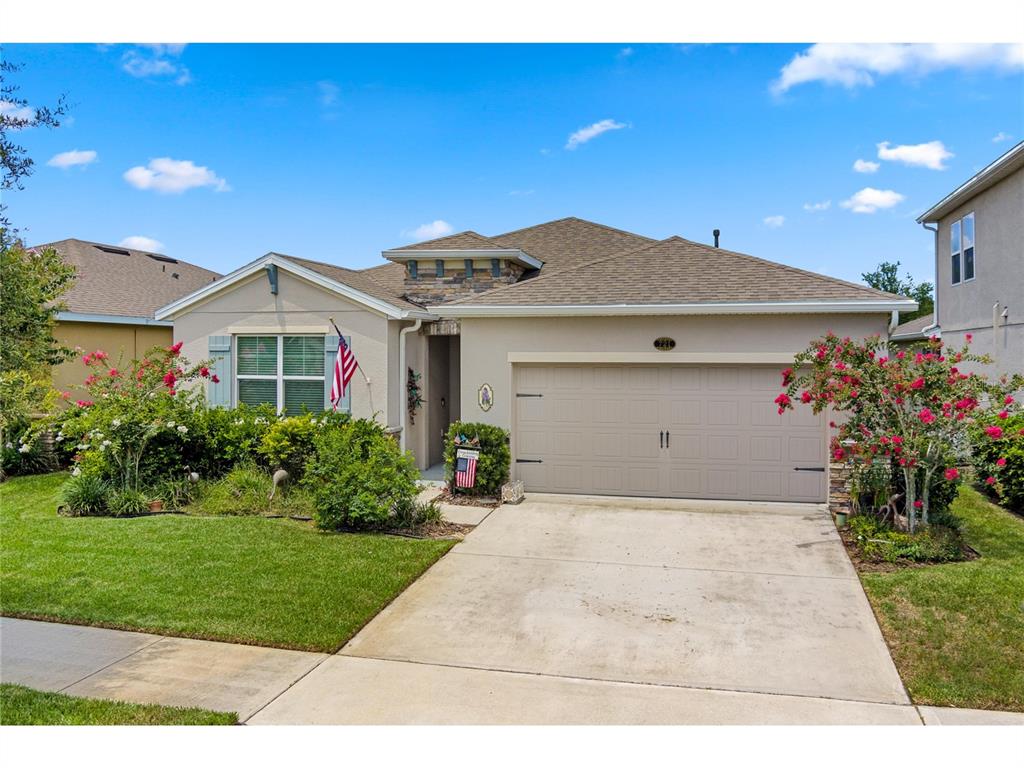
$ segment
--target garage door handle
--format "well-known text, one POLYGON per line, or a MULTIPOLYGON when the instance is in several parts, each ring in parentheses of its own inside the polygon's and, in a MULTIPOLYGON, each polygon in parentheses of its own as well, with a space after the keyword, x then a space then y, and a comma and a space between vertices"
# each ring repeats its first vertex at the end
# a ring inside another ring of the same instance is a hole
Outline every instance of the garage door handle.
POLYGON ((825 472, 825 467, 794 467, 793 470, 796 471, 804 471, 821 472, 825 472))
POLYGON ((668 448, 670 447, 670 433, 667 429, 665 432, 665 447, 668 448))
POLYGON ((660 431, 659 434, 659 448, 664 448, 664 431, 660 431))
POLYGON ((516 397, 519 398, 534 397, 539 398, 543 397, 543 394, 520 393, 516 393, 516 397))
POLYGON ((521 459, 517 458, 515 463, 537 463, 535 464, 543 463, 543 460, 535 459, 521 459))

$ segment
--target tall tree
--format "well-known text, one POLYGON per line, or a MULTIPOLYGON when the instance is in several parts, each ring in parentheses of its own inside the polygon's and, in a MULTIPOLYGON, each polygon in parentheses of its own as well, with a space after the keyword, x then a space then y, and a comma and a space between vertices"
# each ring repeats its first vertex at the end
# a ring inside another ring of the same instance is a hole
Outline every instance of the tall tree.
POLYGON ((913 299, 919 304, 919 309, 913 312, 900 313, 900 321, 905 322, 926 315, 932 314, 934 305, 933 292, 934 288, 932 283, 928 282, 916 283, 909 272, 904 280, 899 277, 900 262, 882 262, 875 271, 862 274, 862 279, 873 288, 913 299))

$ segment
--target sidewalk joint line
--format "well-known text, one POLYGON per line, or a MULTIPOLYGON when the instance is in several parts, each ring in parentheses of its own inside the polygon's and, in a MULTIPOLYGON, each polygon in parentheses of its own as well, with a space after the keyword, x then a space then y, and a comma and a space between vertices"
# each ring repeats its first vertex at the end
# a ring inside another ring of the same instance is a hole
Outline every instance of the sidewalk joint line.
POLYGON ((340 657, 448 668, 508 674, 527 675, 546 678, 628 685, 646 686, 650 687, 689 690, 814 699, 859 704, 867 704, 891 707, 914 707, 909 703, 886 702, 863 699, 848 699, 821 695, 768 691, 746 688, 724 688, 676 683, 662 683, 571 675, 490 667, 469 666, 451 663, 348 654, 338 653, 340 657))

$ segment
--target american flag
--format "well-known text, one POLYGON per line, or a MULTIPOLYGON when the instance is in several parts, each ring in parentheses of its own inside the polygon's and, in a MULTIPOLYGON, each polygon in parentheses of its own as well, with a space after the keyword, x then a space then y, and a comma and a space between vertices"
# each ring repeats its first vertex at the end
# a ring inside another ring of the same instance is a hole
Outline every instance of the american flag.
POLYGON ((339 339, 339 343, 336 356, 330 398, 334 411, 336 411, 344 396, 349 383, 353 376, 358 365, 356 360, 340 331, 335 326, 339 339))
POLYGON ((455 478, 457 487, 469 488, 474 486, 477 457, 457 457, 455 478))

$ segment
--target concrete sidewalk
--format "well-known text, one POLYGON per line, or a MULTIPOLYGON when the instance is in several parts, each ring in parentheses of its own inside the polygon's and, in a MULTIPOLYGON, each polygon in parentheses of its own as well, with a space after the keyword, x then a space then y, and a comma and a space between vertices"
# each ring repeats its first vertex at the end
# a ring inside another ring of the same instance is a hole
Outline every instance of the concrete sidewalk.
POLYGON ((56 691, 76 696, 190 707, 235 713, 244 721, 329 657, 325 654, 294 651, 54 623, 2 618, 0 622, 0 680, 47 691, 56 691))
POLYGON ((809 697, 614 682, 327 655, 8 618, 0 619, 0 680, 80 696, 237 712, 241 721, 254 724, 848 724, 967 725, 1000 724, 1024 726, 1024 713, 921 707, 809 697))

